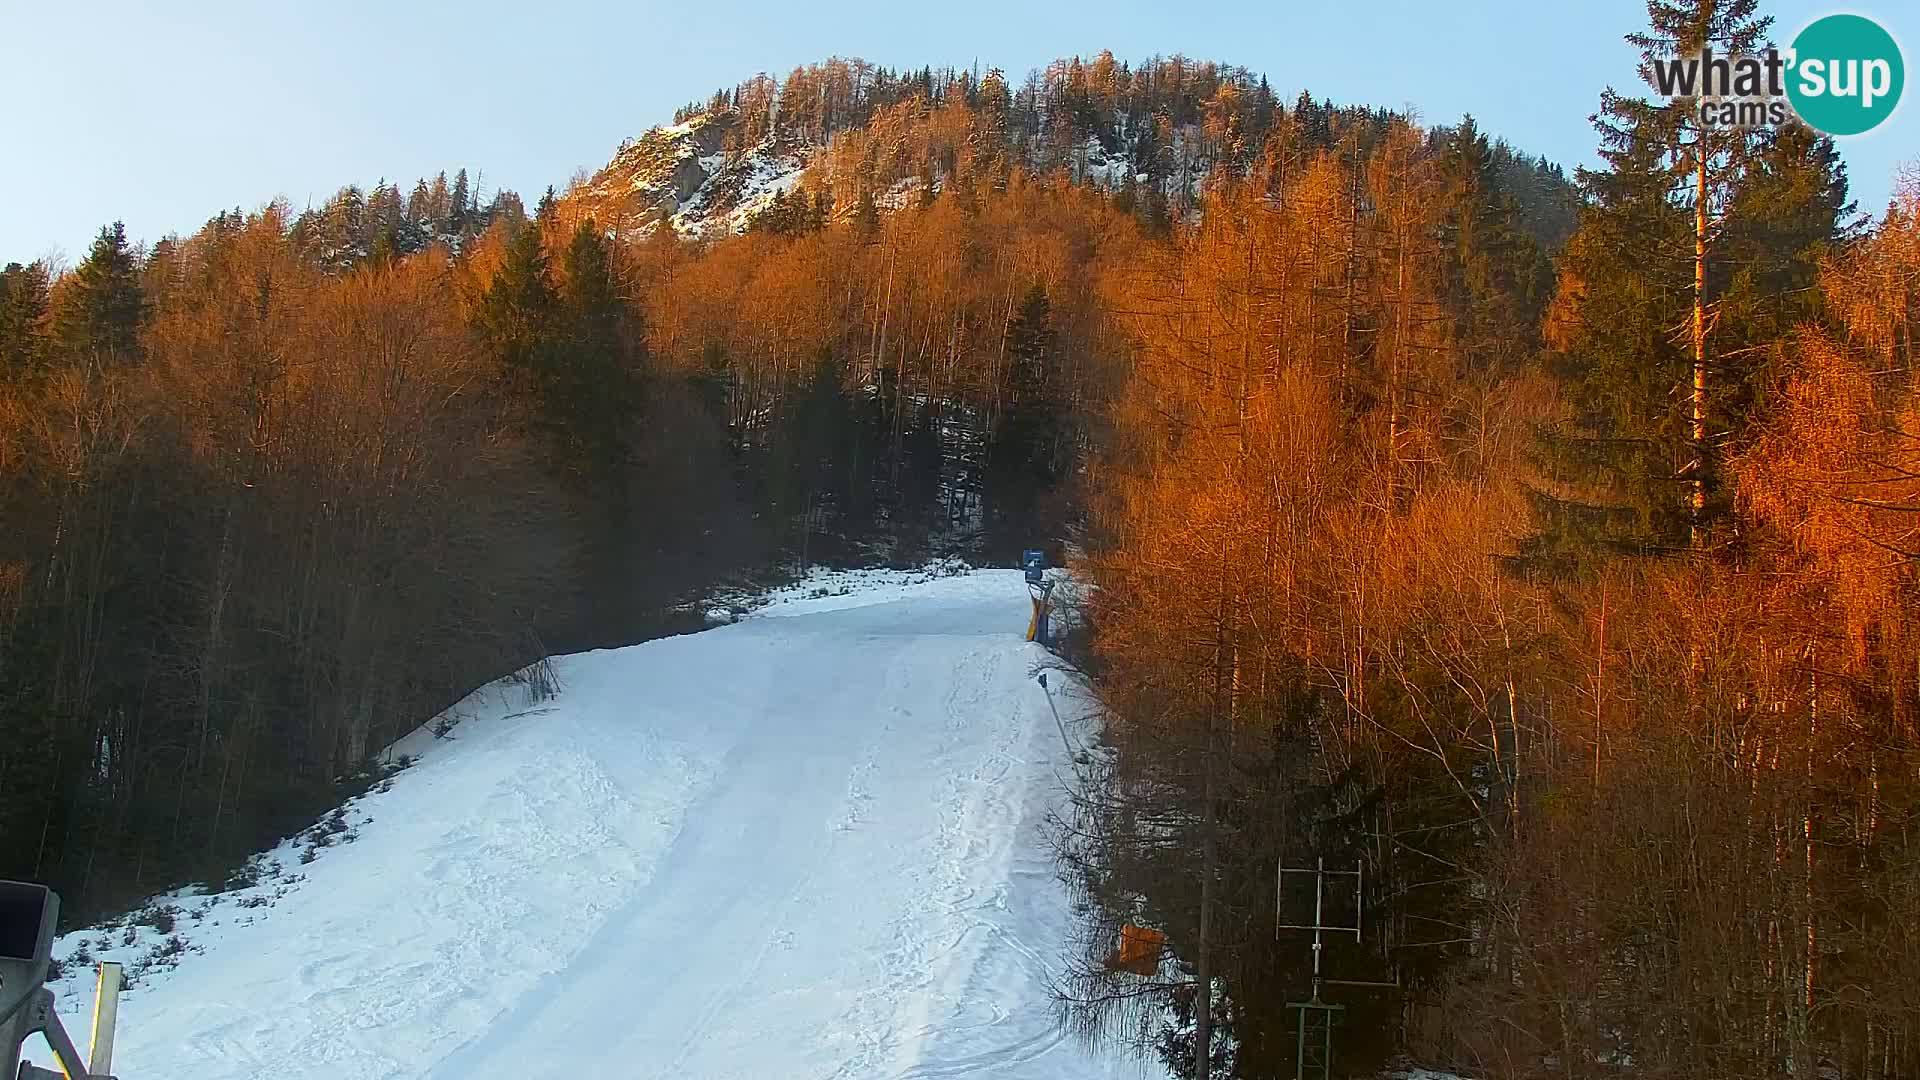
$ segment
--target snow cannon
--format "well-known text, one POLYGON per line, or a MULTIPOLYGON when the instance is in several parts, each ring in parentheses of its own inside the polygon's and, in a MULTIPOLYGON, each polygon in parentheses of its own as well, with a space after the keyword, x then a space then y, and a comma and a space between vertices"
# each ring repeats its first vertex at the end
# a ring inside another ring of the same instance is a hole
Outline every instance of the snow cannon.
POLYGON ((1046 563, 1044 552, 1036 548, 1023 551, 1022 567, 1030 593, 1033 609, 1026 640, 1045 645, 1049 644, 1048 619, 1048 610, 1052 585, 1045 577, 1046 563))
POLYGON ((101 1080, 110 1078, 112 1037, 121 976, 119 964, 101 964, 91 1060, 84 1062, 54 1010, 54 994, 45 987, 59 909, 59 896, 44 884, 0 880, 0 1077, 23 1080, 101 1080), (23 1042, 33 1034, 41 1034, 57 1058, 63 1072, 54 1072, 19 1062, 23 1042))

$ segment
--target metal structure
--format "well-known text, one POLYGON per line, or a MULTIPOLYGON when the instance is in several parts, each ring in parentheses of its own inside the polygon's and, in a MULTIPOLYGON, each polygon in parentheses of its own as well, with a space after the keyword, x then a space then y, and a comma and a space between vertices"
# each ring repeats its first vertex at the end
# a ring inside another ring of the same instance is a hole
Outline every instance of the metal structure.
POLYGON ((1033 605, 1033 612, 1026 639, 1045 645, 1050 644, 1049 625, 1049 608, 1053 583, 1046 579, 1045 572, 1047 568, 1044 552, 1036 549, 1029 549, 1023 552, 1022 567, 1033 605))
POLYGON ((1041 672, 1036 679, 1046 695, 1050 709, 1054 717, 1066 751, 1069 758, 1075 758, 1080 754, 1064 727, 1064 723, 1059 714, 1048 685, 1046 672, 1041 672))
POLYGON ((119 964, 100 963, 90 1058, 83 1059, 54 1010, 54 994, 45 987, 59 907, 59 896, 42 884, 0 880, 0 1068, 0 1078, 20 1080, 111 1080, 111 1060, 122 975, 119 964), (59 1073, 19 1060, 25 1040, 35 1034, 43 1035, 60 1069, 59 1073))
POLYGON ((1312 931, 1312 978, 1310 999, 1286 1003, 1297 1011, 1295 1080, 1332 1080, 1333 1030, 1345 1006, 1323 1000, 1322 988, 1330 985, 1385 988, 1398 986, 1398 982, 1328 978, 1322 974, 1323 935, 1327 933, 1352 934, 1356 943, 1361 939, 1364 920, 1364 875, 1362 866, 1351 870, 1326 870, 1323 858, 1317 858, 1314 868, 1276 866, 1276 938, 1282 930, 1312 931), (1314 906, 1311 923, 1286 923, 1283 905, 1288 874, 1313 876, 1314 906), (1326 911, 1326 878, 1353 877, 1355 902, 1352 923, 1328 923, 1326 911))
POLYGON ((1030 584, 1038 584, 1043 581, 1046 568, 1046 559, 1043 551, 1036 549, 1028 549, 1023 552, 1022 561, 1022 567, 1026 581, 1030 584))

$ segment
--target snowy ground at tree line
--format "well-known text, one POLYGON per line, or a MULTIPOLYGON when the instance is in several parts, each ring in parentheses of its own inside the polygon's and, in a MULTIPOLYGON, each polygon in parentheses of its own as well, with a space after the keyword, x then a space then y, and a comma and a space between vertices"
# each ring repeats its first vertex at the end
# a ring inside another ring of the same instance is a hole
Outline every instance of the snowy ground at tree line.
MULTIPOLYGON (((69 974, 55 986, 68 1030, 85 1044, 94 958, 128 962, 137 980, 122 1005, 115 1074, 139 1078, 816 1077, 1127 1077, 1164 1075, 1157 1068, 1086 1049, 1059 1030, 1047 983, 1062 964, 1073 916, 1043 836, 1043 816, 1060 794, 1066 749, 1035 675, 1047 654, 1023 640, 1029 605, 1018 571, 817 575, 705 632, 556 659, 560 695, 530 704, 524 685, 494 683, 451 710, 445 739, 426 726, 393 749, 419 760, 338 814, 257 860, 258 883, 213 896, 185 889, 118 924, 64 935, 57 950, 69 974)), ((43 1065, 51 1058, 36 1039, 27 1054, 43 1065)))

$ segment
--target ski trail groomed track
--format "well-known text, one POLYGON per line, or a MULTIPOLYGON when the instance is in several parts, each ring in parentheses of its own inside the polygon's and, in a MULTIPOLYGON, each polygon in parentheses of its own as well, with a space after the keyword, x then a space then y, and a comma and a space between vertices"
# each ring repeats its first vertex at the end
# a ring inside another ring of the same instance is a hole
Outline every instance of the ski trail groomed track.
MULTIPOLYGON (((1021 640, 1029 607, 1018 571, 987 571, 777 603, 760 616, 702 633, 558 659, 562 694, 536 713, 496 686, 463 703, 451 740, 416 734, 398 749, 423 755, 386 793, 368 797, 358 839, 303 868, 306 880, 255 918, 215 904, 187 934, 201 950, 126 996, 115 1068, 119 1076, 432 1078, 623 1077, 734 1078, 1133 1077, 1141 1066, 1093 1054, 1058 1030, 1046 980, 1061 962, 1072 917, 1040 832, 1065 754, 1035 672, 1046 654, 1021 640)), ((89 1003, 65 989, 61 1010, 77 1019, 89 1003)))

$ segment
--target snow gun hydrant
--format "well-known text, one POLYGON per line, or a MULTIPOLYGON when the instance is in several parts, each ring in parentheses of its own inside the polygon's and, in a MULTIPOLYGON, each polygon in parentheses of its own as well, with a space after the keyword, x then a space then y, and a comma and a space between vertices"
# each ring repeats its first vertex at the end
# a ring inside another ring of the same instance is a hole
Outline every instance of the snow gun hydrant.
POLYGON ((119 964, 100 963, 90 1060, 83 1060, 54 1010, 54 993, 45 987, 59 907, 58 895, 42 884, 0 880, 0 1078, 10 1080, 111 1080, 111 1058, 122 972, 119 964), (55 1056, 61 1072, 43 1069, 19 1060, 25 1040, 33 1034, 42 1034, 55 1056))

